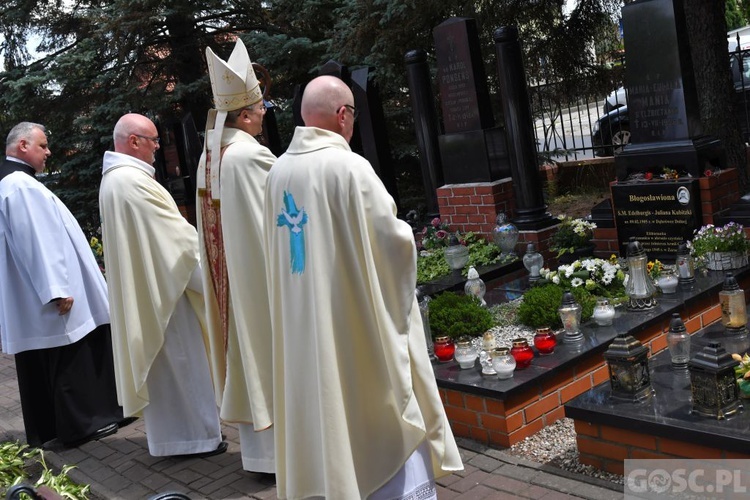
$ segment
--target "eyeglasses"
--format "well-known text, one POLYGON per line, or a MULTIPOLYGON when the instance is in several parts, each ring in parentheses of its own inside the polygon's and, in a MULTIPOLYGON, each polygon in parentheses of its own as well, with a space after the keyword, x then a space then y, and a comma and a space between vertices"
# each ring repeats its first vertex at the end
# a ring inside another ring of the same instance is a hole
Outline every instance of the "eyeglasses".
POLYGON ((351 105, 345 104, 341 107, 344 107, 348 109, 352 112, 353 118, 356 121, 359 114, 358 110, 353 106, 351 105))
POLYGON ((266 107, 265 104, 261 103, 256 105, 246 107, 245 109, 250 111, 255 110, 257 110, 263 113, 267 112, 266 111, 266 107))
POLYGON ((140 138, 148 139, 152 141, 157 144, 161 143, 160 142, 160 138, 158 136, 154 137, 136 134, 131 134, 133 135, 140 138))

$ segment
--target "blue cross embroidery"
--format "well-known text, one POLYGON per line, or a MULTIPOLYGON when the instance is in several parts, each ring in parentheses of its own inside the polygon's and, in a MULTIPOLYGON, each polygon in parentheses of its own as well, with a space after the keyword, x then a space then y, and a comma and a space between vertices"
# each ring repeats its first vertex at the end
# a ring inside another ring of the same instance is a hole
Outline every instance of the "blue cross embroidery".
POLYGON ((306 212, 297 208, 292 194, 284 191, 284 203, 285 207, 277 218, 277 227, 287 226, 290 230, 290 243, 291 269, 293 274, 302 274, 305 270, 305 247, 303 226, 307 223, 308 217, 306 212))

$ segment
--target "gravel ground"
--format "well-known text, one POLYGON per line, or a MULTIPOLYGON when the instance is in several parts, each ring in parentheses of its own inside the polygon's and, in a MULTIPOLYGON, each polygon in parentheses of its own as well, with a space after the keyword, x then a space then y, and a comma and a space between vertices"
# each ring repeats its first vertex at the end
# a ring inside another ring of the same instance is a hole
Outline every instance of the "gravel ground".
MULTIPOLYGON (((623 484, 623 476, 605 472, 579 462, 576 444, 576 435, 572 419, 564 418, 547 427, 505 451, 510 454, 535 462, 545 464, 568 471, 589 476, 619 484, 623 484)), ((529 345, 533 345, 534 329, 522 325, 514 324, 514 312, 518 305, 519 301, 514 301, 505 304, 503 308, 494 310, 495 319, 503 326, 497 326, 492 329, 497 346, 511 347, 513 339, 524 338, 528 341, 529 345)), ((476 346, 481 349, 482 343, 482 338, 478 338, 473 341, 476 346)), ((559 341, 562 331, 555 331, 559 341)))
POLYGON ((521 442, 504 451, 511 455, 523 458, 535 462, 545 464, 568 471, 608 481, 617 484, 623 485, 623 476, 603 471, 579 462, 576 444, 576 435, 572 419, 564 418, 545 428, 521 442))

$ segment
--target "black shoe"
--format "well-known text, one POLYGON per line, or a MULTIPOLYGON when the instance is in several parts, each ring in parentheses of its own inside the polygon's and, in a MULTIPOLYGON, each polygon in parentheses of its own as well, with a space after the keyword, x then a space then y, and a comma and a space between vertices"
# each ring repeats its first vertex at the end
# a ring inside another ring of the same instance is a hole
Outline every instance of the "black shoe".
POLYGON ((68 448, 77 447, 91 441, 98 440, 116 433, 118 429, 118 423, 111 423, 106 426, 101 428, 90 435, 86 437, 76 441, 64 443, 68 448))
POLYGON ((125 417, 117 423, 117 424, 119 428, 123 428, 133 423, 138 420, 138 417, 125 417))
POLYGON ((181 458, 205 458, 221 454, 227 451, 228 447, 228 443, 226 441, 222 441, 216 449, 204 452, 190 454, 176 455, 176 457, 181 458))

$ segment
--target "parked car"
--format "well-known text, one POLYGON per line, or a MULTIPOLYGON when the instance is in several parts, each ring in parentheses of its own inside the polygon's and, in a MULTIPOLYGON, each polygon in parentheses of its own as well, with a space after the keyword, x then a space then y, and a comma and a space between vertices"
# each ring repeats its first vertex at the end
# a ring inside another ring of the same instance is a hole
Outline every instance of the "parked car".
MULTIPOLYGON (((624 87, 619 87, 605 98, 603 106, 603 113, 592 127, 592 144, 595 156, 611 156, 620 152, 630 141, 630 132, 627 103, 627 94, 624 87)), ((729 60, 738 101, 738 108, 740 112, 740 122, 743 127, 743 135, 747 140, 750 135, 750 88, 750 36, 734 37, 728 39, 729 60)))

